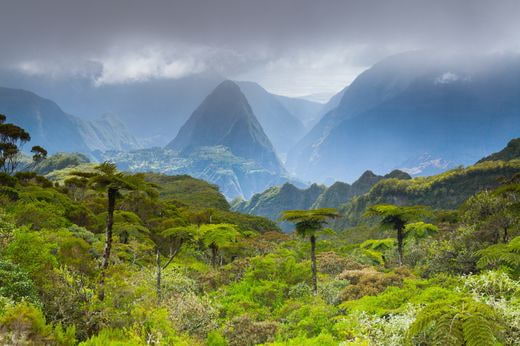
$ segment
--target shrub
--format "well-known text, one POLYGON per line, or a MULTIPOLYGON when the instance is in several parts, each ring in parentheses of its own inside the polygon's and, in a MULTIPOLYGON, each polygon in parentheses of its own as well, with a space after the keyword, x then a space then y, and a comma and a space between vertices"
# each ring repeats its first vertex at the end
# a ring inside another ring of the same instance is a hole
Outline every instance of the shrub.
POLYGON ((17 182, 17 179, 14 177, 6 173, 2 172, 0 172, 0 186, 15 187, 17 182))
POLYGON ((516 297, 520 298, 520 282, 511 279, 506 273, 497 271, 488 271, 481 274, 464 277, 463 282, 464 287, 474 294, 479 296, 490 297, 497 299, 511 299, 512 297, 516 297))
POLYGON ((366 295, 376 295, 382 292, 389 286, 401 286, 404 279, 412 276, 408 270, 404 268, 398 268, 392 273, 383 273, 378 271, 373 268, 366 268, 359 270, 346 270, 337 277, 342 280, 347 280, 351 283, 341 292, 341 300, 353 300, 358 299, 366 295))
POLYGON ((134 335, 132 335, 124 330, 120 329, 112 329, 106 328, 101 330, 98 334, 92 337, 86 341, 79 344, 79 346, 103 346, 107 345, 114 346, 141 346, 142 344, 139 339, 134 335))
POLYGON ((263 321, 259 322, 254 320, 246 314, 241 316, 237 317, 228 322, 224 328, 224 335, 228 341, 230 346, 244 346, 255 345, 273 341, 279 325, 275 322, 269 321, 263 321))
POLYGON ((328 305, 320 299, 316 299, 303 303, 297 303, 289 304, 280 312, 284 315, 280 319, 284 321, 282 334, 285 336, 292 337, 300 336, 313 337, 325 332, 329 333, 332 332, 332 319, 337 313, 336 308, 330 305, 328 305))
POLYGON ((40 310, 26 302, 23 302, 6 308, 3 314, 0 318, 0 343, 17 345, 22 344, 49 345, 47 344, 64 345, 75 345, 75 327, 69 327, 64 330, 61 325, 54 326, 46 324, 45 318, 40 310))
POLYGON ((205 338, 211 329, 215 329, 216 325, 215 324, 217 316, 217 310, 213 307, 211 302, 208 297, 200 297, 192 293, 183 293, 171 297, 166 303, 169 313, 170 319, 179 331, 205 338))
POLYGON ((0 296, 6 297, 16 302, 23 300, 26 300, 32 303, 40 304, 36 288, 33 282, 27 274, 27 273, 21 270, 17 265, 5 260, 0 260, 0 296))
POLYGON ((57 261, 53 253, 55 249, 54 244, 47 243, 39 232, 34 232, 21 228, 14 231, 12 240, 5 250, 4 254, 9 258, 12 263, 17 264, 20 268, 28 273, 32 279, 39 283, 47 281, 46 274, 50 271, 57 265, 57 261))
POLYGON ((266 346, 337 346, 339 342, 335 340, 334 337, 329 334, 324 333, 312 338, 308 338, 303 336, 294 338, 281 342, 275 342, 266 344, 266 346))
POLYGON ((329 252, 323 252, 317 254, 317 265, 318 271, 327 274, 336 275, 346 270, 358 270, 363 268, 363 266, 352 259, 343 257, 337 254, 336 252, 331 251, 329 252))
POLYGON ((27 225, 36 230, 39 230, 45 228, 51 229, 64 227, 71 223, 64 217, 65 210, 57 205, 41 201, 36 202, 20 203, 14 209, 13 213, 17 226, 27 225))

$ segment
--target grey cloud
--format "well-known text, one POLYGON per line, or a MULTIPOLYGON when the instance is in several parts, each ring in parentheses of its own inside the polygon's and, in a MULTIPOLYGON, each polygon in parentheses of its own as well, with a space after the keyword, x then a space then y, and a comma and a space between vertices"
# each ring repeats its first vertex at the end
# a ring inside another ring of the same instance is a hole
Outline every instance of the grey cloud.
POLYGON ((413 49, 463 49, 483 51, 500 50, 517 50, 520 46, 520 2, 513 0, 416 0, 386 1, 364 0, 355 1, 343 0, 318 1, 302 0, 196 0, 176 1, 98 0, 82 1, 60 0, 18 0, 14 1, 4 0, 0 6, 0 42, 2 49, 0 64, 14 64, 23 61, 43 61, 66 67, 88 61, 139 53, 153 47, 160 47, 165 56, 174 60, 189 57, 199 63, 207 64, 223 73, 238 74, 260 65, 301 54, 363 46, 363 49, 355 49, 346 62, 355 65, 369 64, 386 52, 413 49))

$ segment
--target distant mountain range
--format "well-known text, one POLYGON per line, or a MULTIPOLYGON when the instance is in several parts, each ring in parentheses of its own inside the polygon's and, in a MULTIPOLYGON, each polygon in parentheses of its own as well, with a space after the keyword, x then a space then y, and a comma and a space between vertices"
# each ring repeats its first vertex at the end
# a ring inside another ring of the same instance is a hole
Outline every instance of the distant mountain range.
POLYGON ((269 139, 239 86, 230 80, 221 83, 209 94, 181 128, 176 136, 164 149, 158 148, 127 152, 106 152, 104 158, 116 163, 121 169, 133 171, 153 171, 170 174, 188 174, 201 178, 218 185, 223 193, 230 199, 237 197, 248 198, 254 193, 273 185, 277 185, 290 180, 269 139))
MULTIPOLYGON (((219 185, 228 198, 240 197, 247 198, 272 186, 292 181, 304 187, 314 183, 352 182, 368 169, 378 177, 397 168, 411 175, 432 175, 460 165, 472 164, 482 157, 500 149, 503 143, 520 134, 520 56, 477 56, 470 60, 459 56, 443 56, 426 52, 411 52, 387 58, 361 74, 355 81, 324 104, 271 94, 256 83, 227 81, 216 73, 204 73, 177 79, 154 79, 126 84, 94 85, 92 75, 63 79, 17 73, 0 69, 1 84, 32 90, 54 101, 22 89, 0 88, 0 113, 5 113, 10 121, 27 129, 32 134, 32 143, 41 145, 51 152, 81 152, 96 160, 110 159, 131 170, 191 174, 219 185)), ((349 190, 342 183, 336 187, 349 190)))
MULTIPOLYGON (((142 142, 147 147, 162 146, 166 145, 210 92, 226 78, 216 73, 208 72, 192 75, 177 79, 153 79, 128 83, 98 85, 94 82, 99 73, 95 65, 90 72, 73 77, 65 78, 24 73, 6 69, 0 69, 0 86, 28 90, 54 101, 67 111, 83 119, 95 119, 104 114, 115 114, 126 124, 131 134, 142 142)), ((323 104, 300 99, 280 96, 269 93, 258 84, 250 82, 238 82, 257 117, 280 154, 284 154, 305 134, 306 130, 318 120, 322 113, 323 104), (285 141, 281 140, 280 128, 287 130, 285 141)))
MULTIPOLYGON (((286 183, 280 186, 274 186, 261 193, 255 194, 249 201, 234 201, 232 208, 236 211, 266 217, 276 222, 280 216, 282 211, 296 209, 300 210, 322 208, 337 208, 348 201, 369 191, 372 186, 384 179, 412 179, 409 175, 400 171, 396 170, 384 176, 375 175, 372 171, 365 171, 352 185, 341 182, 336 182, 329 187, 323 185, 313 184, 310 187, 302 189, 290 183, 286 183)), ((291 229, 290 225, 286 225, 282 224, 281 227, 286 230, 291 229)))
POLYGON ((467 59, 455 56, 447 57, 424 52, 414 52, 390 57, 375 65, 360 75, 344 92, 338 106, 326 114, 320 121, 290 152, 287 163, 288 170, 305 180, 318 182, 339 180, 352 181, 366 169, 370 169, 378 173, 401 168, 415 174, 434 174, 460 164, 471 164, 488 153, 499 149, 502 143, 520 134, 520 58, 516 56, 498 56, 467 59))
MULTIPOLYGON (((276 222, 281 213, 286 210, 296 209, 337 208, 342 216, 331 225, 336 229, 341 230, 354 226, 363 221, 363 215, 367 207, 375 204, 418 205, 424 205, 437 209, 454 209, 460 206, 465 200, 479 191, 496 188, 504 178, 510 178, 520 174, 520 139, 514 139, 509 142, 506 148, 482 159, 475 164, 466 168, 456 168, 434 176, 412 178, 405 172, 395 170, 384 176, 375 175, 372 171, 365 171, 361 177, 351 185, 341 182, 336 182, 328 187, 322 185, 314 184, 305 189, 299 188, 289 183, 279 186, 275 186, 255 195, 249 201, 237 200, 232 203, 232 209, 244 213, 267 217, 276 222)), ((286 224, 281 224, 281 228, 287 231, 292 230, 293 226, 286 224)))
POLYGON ((42 145, 50 154, 62 151, 87 153, 92 156, 97 152, 109 150, 132 150, 140 148, 140 144, 127 130, 125 124, 112 115, 106 115, 96 120, 88 121, 66 113, 54 102, 27 91, 0 87, 0 114, 5 114, 8 121, 20 126, 27 130, 31 136, 30 145, 42 145))

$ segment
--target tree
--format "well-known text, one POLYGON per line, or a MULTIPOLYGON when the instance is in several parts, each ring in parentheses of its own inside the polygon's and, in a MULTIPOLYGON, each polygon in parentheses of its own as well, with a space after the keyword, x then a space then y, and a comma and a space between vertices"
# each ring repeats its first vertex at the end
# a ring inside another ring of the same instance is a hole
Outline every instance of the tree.
POLYGON ((219 250, 224 246, 236 241, 236 240, 240 234, 237 229, 236 225, 220 223, 222 224, 204 224, 200 226, 199 230, 200 238, 204 245, 211 250, 211 263, 213 267, 217 267, 218 264, 217 259, 219 254, 219 250))
POLYGON ((109 162, 105 162, 95 167, 96 172, 73 172, 73 175, 88 179, 88 185, 96 190, 102 191, 107 193, 107 204, 106 235, 101 268, 99 299, 104 300, 104 287, 106 271, 108 267, 112 245, 113 233, 114 215, 116 200, 122 190, 141 190, 146 192, 151 195, 155 195, 155 190, 151 185, 145 182, 143 174, 129 175, 118 171, 115 164, 109 162))
POLYGON ((48 151, 43 148, 44 147, 38 146, 33 146, 31 150, 31 153, 33 153, 33 161, 36 163, 38 163, 42 161, 47 158, 48 151))
POLYGON ((335 218, 339 216, 336 210, 332 208, 321 208, 323 209, 307 210, 289 210, 282 213, 281 220, 294 223, 296 229, 296 233, 303 238, 309 237, 311 246, 311 263, 312 275, 313 291, 316 296, 317 292, 317 280, 316 249, 316 235, 318 231, 322 230, 331 218, 335 218))
POLYGON ((415 221, 422 216, 427 215, 427 208, 423 206, 407 206, 385 205, 375 205, 368 208, 365 214, 368 217, 377 217, 381 218, 380 224, 385 227, 390 227, 396 231, 397 231, 397 239, 398 261, 400 267, 403 263, 403 246, 405 237, 410 233, 406 232, 406 225, 412 221, 415 221))
POLYGON ((0 114, 0 168, 4 173, 11 174, 15 171, 19 163, 20 152, 24 144, 28 142, 31 138, 28 132, 20 127, 10 123, 5 123, 6 119, 5 115, 0 114))
POLYGON ((479 233, 479 239, 497 244, 501 238, 503 243, 507 243, 509 239, 509 231, 517 223, 519 218, 515 208, 518 198, 515 193, 513 184, 508 186, 503 186, 495 191, 483 191, 471 197, 465 202, 461 208, 463 222, 468 225, 474 226, 479 233))
POLYGON ((183 246, 189 242, 195 240, 199 228, 195 225, 187 225, 185 226, 171 227, 164 230, 158 234, 152 235, 152 238, 156 244, 156 258, 157 274, 156 279, 157 298, 160 303, 162 297, 161 292, 161 285, 162 271, 166 269, 178 254, 183 246), (166 264, 161 264, 161 255, 164 255, 167 259, 166 264))

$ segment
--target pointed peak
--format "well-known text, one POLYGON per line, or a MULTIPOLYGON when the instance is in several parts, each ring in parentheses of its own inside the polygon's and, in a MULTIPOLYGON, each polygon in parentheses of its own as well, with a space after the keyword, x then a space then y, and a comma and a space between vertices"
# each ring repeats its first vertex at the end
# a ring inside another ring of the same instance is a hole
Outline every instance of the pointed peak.
POLYGON ((219 84, 214 90, 214 91, 223 90, 231 90, 241 92, 240 87, 234 82, 230 80, 225 80, 219 84))
POLYGON ((362 174, 358 180, 362 180, 364 179, 378 177, 370 170, 365 171, 363 174, 362 174))

